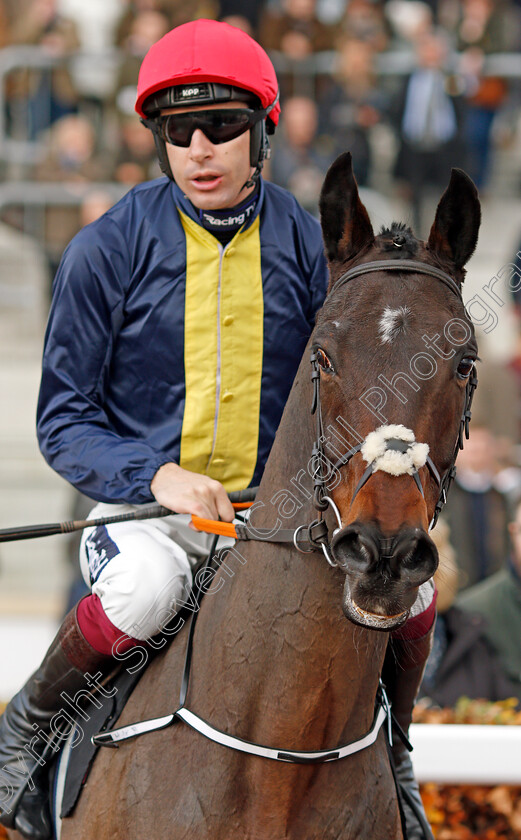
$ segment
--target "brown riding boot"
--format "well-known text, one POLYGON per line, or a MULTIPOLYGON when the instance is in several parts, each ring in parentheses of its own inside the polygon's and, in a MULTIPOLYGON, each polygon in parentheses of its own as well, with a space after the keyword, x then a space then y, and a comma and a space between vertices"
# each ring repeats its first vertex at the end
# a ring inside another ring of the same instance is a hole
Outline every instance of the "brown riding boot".
POLYGON ((48 770, 63 741, 69 734, 73 725, 75 703, 80 696, 82 709, 89 700, 99 708, 95 686, 107 664, 113 662, 112 657, 100 654, 92 648, 81 633, 74 608, 66 617, 42 664, 10 702, 0 720, 0 824, 11 829, 15 829, 24 837, 33 840, 49 840, 53 835, 48 800, 48 770))
MULTIPOLYGON (((412 712, 424 671, 426 662, 432 646, 434 625, 429 632, 419 639, 392 639, 389 643, 384 663, 383 680, 392 708, 392 712, 403 732, 407 736, 412 717, 412 712)), ((393 744, 391 750, 395 767, 397 781, 400 788, 406 831, 406 840, 433 840, 433 836, 426 817, 409 753, 393 721, 393 744)))

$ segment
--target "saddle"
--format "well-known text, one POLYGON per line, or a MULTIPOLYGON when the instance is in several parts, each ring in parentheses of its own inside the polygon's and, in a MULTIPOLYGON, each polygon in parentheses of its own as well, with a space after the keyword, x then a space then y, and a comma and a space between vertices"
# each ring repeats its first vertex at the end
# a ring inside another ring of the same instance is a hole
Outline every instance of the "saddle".
POLYGON ((81 717, 81 727, 84 737, 74 748, 69 747, 74 737, 74 730, 69 737, 53 769, 50 781, 50 801, 52 818, 55 825, 63 818, 71 815, 79 799, 82 789, 86 782, 99 747, 94 744, 91 739, 94 735, 110 728, 117 722, 130 696, 149 664, 131 675, 124 669, 115 673, 107 680, 105 687, 112 696, 96 695, 97 701, 101 704, 101 708, 89 707, 89 719, 86 721, 81 717))

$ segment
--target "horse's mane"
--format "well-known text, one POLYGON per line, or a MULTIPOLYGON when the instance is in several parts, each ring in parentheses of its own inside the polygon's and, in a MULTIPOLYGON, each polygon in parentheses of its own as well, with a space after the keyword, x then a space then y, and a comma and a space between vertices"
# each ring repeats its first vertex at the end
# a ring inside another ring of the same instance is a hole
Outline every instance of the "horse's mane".
POLYGON ((401 253, 404 257, 409 256, 416 253, 418 249, 419 243, 412 230, 406 223, 393 221, 390 227, 382 226, 378 236, 379 240, 389 247, 396 251, 395 244, 399 241, 401 253))
POLYGON ((401 222, 393 221, 389 227, 382 226, 380 230, 379 235, 393 235, 397 233, 407 234, 414 238, 412 230, 405 222, 401 222))

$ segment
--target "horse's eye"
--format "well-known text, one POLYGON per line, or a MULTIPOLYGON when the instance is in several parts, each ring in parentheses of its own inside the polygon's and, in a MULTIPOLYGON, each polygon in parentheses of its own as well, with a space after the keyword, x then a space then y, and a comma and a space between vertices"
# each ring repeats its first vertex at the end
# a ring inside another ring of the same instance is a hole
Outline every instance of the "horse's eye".
POLYGON ((317 360, 318 364, 322 370, 330 374, 335 372, 334 368, 329 358, 323 350, 319 348, 317 351, 317 360))
POLYGON ((457 374, 460 379, 467 379, 472 371, 474 364, 474 359, 470 358, 463 358, 460 362, 457 368, 457 374))

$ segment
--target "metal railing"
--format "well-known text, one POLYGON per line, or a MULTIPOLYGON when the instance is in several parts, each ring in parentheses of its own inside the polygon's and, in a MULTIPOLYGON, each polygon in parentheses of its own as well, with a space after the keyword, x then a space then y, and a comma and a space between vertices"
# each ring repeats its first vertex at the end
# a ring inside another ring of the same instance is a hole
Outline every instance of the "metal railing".
POLYGON ((6 210, 19 208, 23 211, 22 226, 23 232, 32 237, 44 248, 46 243, 46 212, 48 208, 61 207, 79 208, 86 199, 97 194, 106 195, 113 204, 120 199, 128 190, 130 186, 112 182, 60 183, 33 182, 29 181, 12 181, 0 185, 0 220, 10 222, 5 216, 6 210))
POLYGON ((50 93, 52 89, 52 72, 58 68, 66 67, 74 78, 76 65, 81 62, 83 72, 88 74, 89 63, 98 73, 101 65, 105 66, 108 73, 114 73, 121 59, 121 52, 115 49, 98 54, 76 53, 65 56, 57 56, 50 53, 45 48, 37 46, 10 46, 0 50, 0 160, 23 165, 33 164, 44 156, 47 145, 42 135, 31 138, 27 105, 28 99, 23 97, 11 98, 8 92, 8 83, 13 74, 27 72, 46 80, 46 88, 49 95, 49 103, 39 103, 41 108, 47 107, 50 114, 50 93))
POLYGON ((410 739, 414 748, 411 755, 417 780, 421 782, 432 782, 440 784, 511 785, 521 785, 521 727, 505 725, 412 724, 410 731, 410 739))
POLYGON ((104 193, 117 202, 129 189, 128 185, 111 182, 51 182, 11 181, 0 185, 0 212, 11 206, 78 206, 90 195, 96 193, 104 193))
MULTIPOLYGON (((295 93, 315 97, 317 80, 321 76, 334 74, 338 59, 338 53, 334 51, 319 52, 299 60, 291 59, 283 53, 271 50, 270 55, 279 77, 289 77, 293 79, 295 93)), ((378 77, 402 77, 411 73, 417 65, 413 50, 389 50, 375 55, 375 69, 378 77)), ((496 53, 484 57, 483 76, 497 76, 513 82, 521 83, 521 57, 519 53, 496 53)), ((461 54, 455 54, 446 68, 452 73, 459 74, 462 58, 461 54)))

